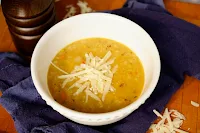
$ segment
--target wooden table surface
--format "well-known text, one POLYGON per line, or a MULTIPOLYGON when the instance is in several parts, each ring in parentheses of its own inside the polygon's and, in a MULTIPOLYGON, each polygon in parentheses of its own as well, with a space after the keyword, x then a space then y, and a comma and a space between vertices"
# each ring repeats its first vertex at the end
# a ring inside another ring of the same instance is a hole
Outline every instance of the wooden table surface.
MULTIPOLYGON (((200 81, 194 78, 190 77, 186 77, 185 81, 181 88, 175 93, 169 102, 167 106, 170 109, 175 109, 179 111, 185 115, 186 119, 181 129, 188 130, 189 128, 189 132, 194 133, 200 133, 200 108, 193 107, 190 103, 191 100, 195 101, 199 103, 200 103, 200 81)), ((176 2, 172 0, 165 0, 165 3, 166 7, 173 15, 183 19, 187 21, 197 25, 200 26, 200 16, 199 12, 200 8, 200 5, 191 4, 187 3, 176 2)), ((1 8, 0 9, 0 52, 16 52, 16 49, 13 43, 9 33, 8 28, 6 24, 2 13, 1 8)), ((96 10, 103 10, 114 9, 119 8, 124 4, 125 0, 111 0, 113 1, 105 0, 100 0, 102 1, 94 0, 86 0, 89 4, 89 6, 96 10), (101 4, 98 3, 101 2, 101 4)), ((0 104, 0 133, 2 132, 11 133, 16 133, 16 132, 12 118, 10 116, 0 104)), ((66 0, 66 2, 61 1, 60 3, 56 3, 56 6, 60 6, 62 8, 56 9, 59 10, 66 7, 64 6, 67 4, 75 4, 77 0, 66 0)), ((58 16, 60 18, 64 17, 65 13, 59 13, 58 16)))

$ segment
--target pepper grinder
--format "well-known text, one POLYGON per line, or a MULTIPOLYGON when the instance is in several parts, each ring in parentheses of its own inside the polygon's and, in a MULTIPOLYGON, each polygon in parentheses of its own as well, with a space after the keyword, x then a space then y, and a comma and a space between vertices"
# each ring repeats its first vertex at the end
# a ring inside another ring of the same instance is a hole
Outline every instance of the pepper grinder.
POLYGON ((37 43, 44 33, 56 23, 56 16, 54 4, 54 0, 2 0, 2 10, 7 24, 13 41, 18 51, 21 55, 27 56, 31 56, 34 49, 37 43))

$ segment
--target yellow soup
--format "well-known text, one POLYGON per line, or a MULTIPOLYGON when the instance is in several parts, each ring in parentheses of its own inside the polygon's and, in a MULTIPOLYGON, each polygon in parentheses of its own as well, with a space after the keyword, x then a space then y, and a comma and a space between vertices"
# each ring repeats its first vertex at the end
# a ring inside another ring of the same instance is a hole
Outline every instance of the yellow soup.
POLYGON ((91 113, 103 113, 117 110, 122 108, 134 102, 140 95, 143 89, 144 81, 144 72, 143 67, 138 57, 129 48, 122 44, 118 42, 112 40, 101 38, 88 38, 90 39, 85 39, 74 42, 72 44, 68 45, 57 54, 50 65, 47 78, 50 91, 53 97, 57 102, 70 109, 82 112, 91 113), (108 58, 105 62, 106 56, 110 55, 109 60, 108 58), (78 82, 81 80, 83 82, 78 82))

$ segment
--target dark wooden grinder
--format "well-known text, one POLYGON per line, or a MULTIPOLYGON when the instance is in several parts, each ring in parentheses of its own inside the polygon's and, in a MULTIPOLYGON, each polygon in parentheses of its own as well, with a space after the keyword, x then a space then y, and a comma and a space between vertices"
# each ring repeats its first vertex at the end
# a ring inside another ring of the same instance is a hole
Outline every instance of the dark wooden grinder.
POLYGON ((34 49, 37 43, 43 34, 56 23, 56 16, 54 4, 54 0, 2 0, 2 9, 13 40, 16 47, 19 53, 25 56, 31 56, 34 49))

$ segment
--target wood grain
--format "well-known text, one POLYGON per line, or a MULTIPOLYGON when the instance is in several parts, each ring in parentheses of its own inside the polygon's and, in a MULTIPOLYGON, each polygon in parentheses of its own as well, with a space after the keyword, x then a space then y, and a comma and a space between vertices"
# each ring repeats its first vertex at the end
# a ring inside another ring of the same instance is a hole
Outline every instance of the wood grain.
POLYGON ((200 14, 199 12, 200 8, 200 4, 193 4, 189 3, 177 2, 174 0, 163 0, 165 1, 165 5, 169 12, 170 12, 175 16, 185 20, 186 21, 187 21, 196 25, 200 26, 200 14))
POLYGON ((200 81, 192 77, 189 77, 187 76, 184 83, 180 89, 174 94, 167 106, 170 109, 175 109, 182 113, 186 117, 186 121, 185 119, 184 123, 181 128, 182 129, 186 131, 189 129, 189 132, 194 133, 198 133, 200 132, 200 128, 198 124, 199 122, 200 124, 200 115, 199 111, 200 109, 191 105, 191 100, 197 102, 199 102, 200 100, 200 81))
MULTIPOLYGON (((194 78, 190 77, 186 77, 185 81, 181 88, 175 93, 169 102, 167 106, 170 109, 175 109, 179 111, 185 115, 186 116, 186 120, 183 125, 181 129, 188 130, 189 128, 189 132, 194 133, 200 133, 200 108, 193 107, 190 103, 191 100, 195 101, 200 103, 200 81, 194 78)), ((176 2, 172 0, 165 0, 165 3, 166 7, 173 15, 192 23, 197 25, 200 26, 200 15, 199 13, 200 5, 190 4, 186 3, 176 2)), ((14 46, 8 31, 8 29, 1 11, 0 9, 0 51, 9 51, 16 52, 15 46, 14 46)), ((106 0, 101 0, 101 2, 98 1, 100 0, 87 0, 89 4, 93 9, 98 10, 102 10, 115 9, 119 8, 124 4, 125 0, 114 0, 110 1, 106 0)), ((7 133, 16 133, 16 131, 14 127, 13 121, 6 111, 1 107, 0 108, 0 114, 4 114, 0 116, 0 132, 3 131, 7 131, 7 133), (2 118, 1 119, 2 116, 6 116, 2 118)), ((55 5, 60 7, 57 11, 63 10, 65 8, 65 4, 75 4, 76 0, 64 0, 59 3, 55 3, 57 4, 55 5)), ((59 18, 63 18, 65 14, 64 13, 61 13, 57 14, 59 18)))

